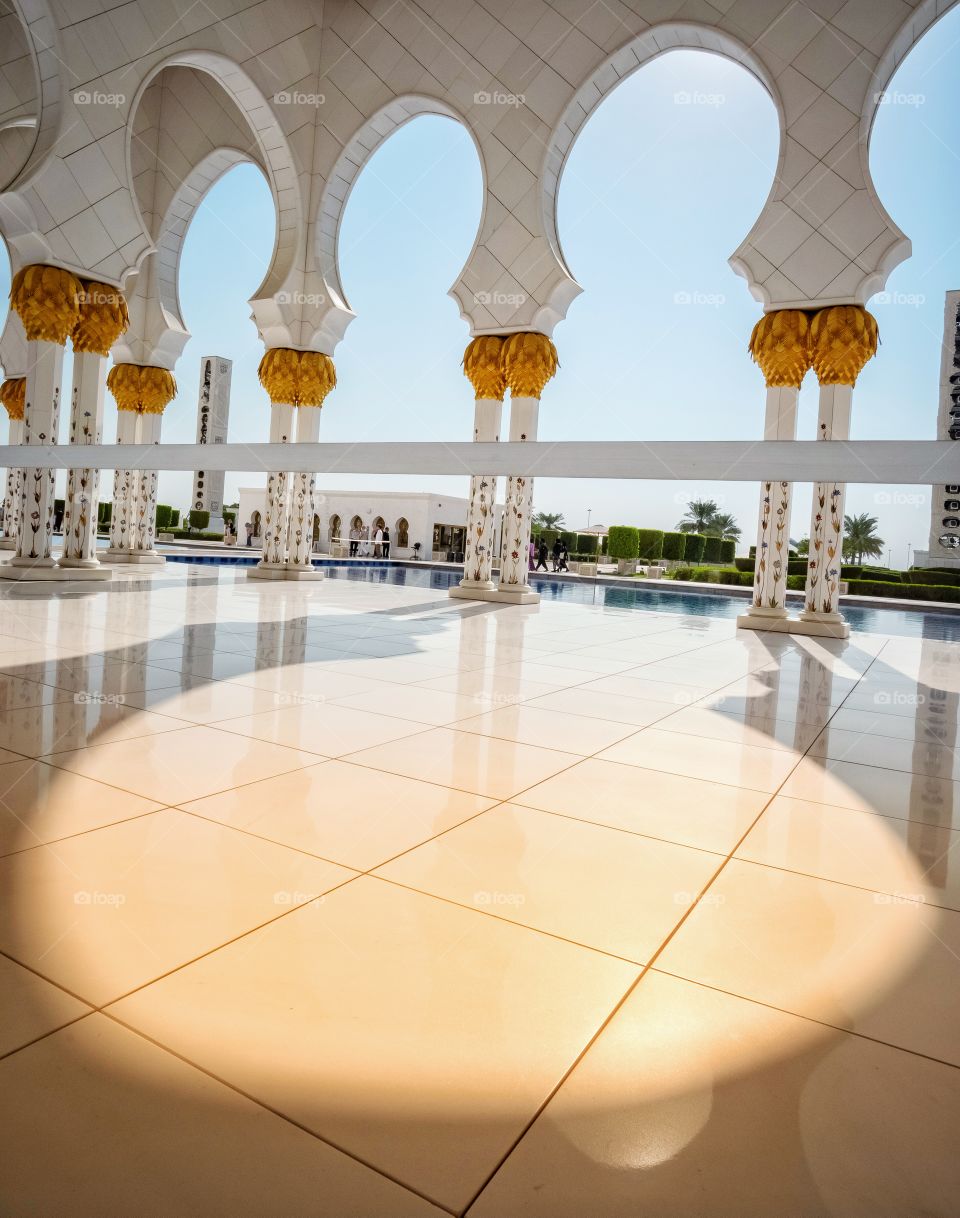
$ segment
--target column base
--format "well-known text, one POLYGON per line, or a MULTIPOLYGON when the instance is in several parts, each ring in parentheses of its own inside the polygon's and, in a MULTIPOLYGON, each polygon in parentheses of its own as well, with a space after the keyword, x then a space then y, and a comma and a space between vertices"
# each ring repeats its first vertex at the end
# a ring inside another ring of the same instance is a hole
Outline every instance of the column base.
POLYGON ((787 617, 763 617, 758 614, 744 614, 737 617, 737 628, 784 633, 806 636, 817 636, 838 639, 847 639, 850 634, 849 624, 841 618, 839 622, 787 617))
POLYGON ((795 632, 804 634, 843 639, 850 636, 850 626, 839 612, 828 613, 805 609, 800 613, 795 632))
POLYGON ((96 570, 101 569, 101 564, 98 558, 89 559, 60 556, 58 563, 61 569, 96 570))
POLYGON ((140 551, 116 550, 108 547, 103 556, 106 561, 117 563, 125 563, 139 565, 165 565, 166 557, 155 551, 140 551))
POLYGON ((246 570, 248 578, 301 581, 315 581, 324 579, 324 573, 314 568, 291 567, 286 565, 267 564, 261 563, 256 566, 246 570))
POLYGON ((18 565, 11 562, 0 563, 0 578, 26 582, 107 581, 112 578, 112 571, 102 567, 92 568, 62 567, 58 565, 30 565, 22 560, 18 565))
POLYGON ((465 586, 461 584, 448 589, 448 595, 455 598, 496 602, 519 605, 531 605, 540 603, 540 594, 532 590, 527 586, 522 586, 512 589, 501 587, 484 588, 478 585, 465 586))
POLYGON ((0 539, 0 550, 12 550, 16 548, 16 541, 15 537, 5 537, 0 539))
POLYGON ((448 590, 450 595, 468 596, 478 592, 488 592, 497 590, 497 585, 492 579, 488 580, 475 580, 467 578, 462 578, 458 585, 448 590))

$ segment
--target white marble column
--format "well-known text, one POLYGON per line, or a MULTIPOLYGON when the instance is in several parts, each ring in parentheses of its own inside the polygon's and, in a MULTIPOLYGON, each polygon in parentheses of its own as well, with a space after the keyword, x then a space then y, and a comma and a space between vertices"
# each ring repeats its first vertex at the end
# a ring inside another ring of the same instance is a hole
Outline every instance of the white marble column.
MULTIPOLYGON (((459 586, 465 591, 494 590, 493 567, 495 532, 495 514, 497 479, 495 475, 475 475, 471 479, 468 515, 464 575, 459 586)), ((499 442, 503 407, 502 399, 477 397, 475 401, 474 442, 499 442)))
MULTIPOLYGON (((290 522, 288 538, 288 567, 301 578, 309 577, 322 578, 322 571, 312 566, 313 519, 315 512, 315 497, 316 477, 315 473, 299 472, 292 475, 290 522)), ((302 406, 297 407, 296 434, 296 443, 315 443, 319 439, 321 411, 319 406, 302 406)))
MULTIPOLYGON (((258 565, 248 571, 249 575, 264 578, 283 578, 283 572, 287 565, 290 508, 289 499, 289 475, 285 472, 272 472, 268 474, 266 490, 263 528, 262 557, 258 565)), ((273 444, 290 443, 295 424, 295 407, 290 403, 272 402, 269 442, 273 444)))
MULTIPOLYGON (((839 587, 842 556, 845 484, 835 483, 818 483, 814 485, 810 532, 810 540, 805 590, 805 607, 800 616, 800 621, 821 626, 823 633, 839 637, 849 637, 849 628, 839 611, 839 587)), ((849 439, 853 386, 841 384, 820 385, 817 439, 821 441, 849 439)))
MULTIPOLYGON (((749 612, 738 617, 737 626, 758 629, 777 629, 775 623, 787 619, 786 599, 792 486, 789 482, 769 481, 761 485, 753 597, 749 612)), ((764 440, 792 440, 796 438, 796 424, 798 388, 793 386, 767 386, 764 440)))
MULTIPOLYGON (((136 505, 136 471, 116 469, 114 473, 112 506, 109 533, 109 546, 105 554, 109 559, 124 560, 132 548, 133 540, 132 513, 136 505)), ((137 443, 138 413, 130 409, 118 409, 117 420, 117 443, 125 445, 137 443)))
MULTIPOLYGON (((57 443, 64 348, 60 343, 42 340, 28 342, 28 366, 26 385, 23 442, 25 446, 57 443)), ((20 517, 18 524, 16 551, 9 564, 10 568, 53 569, 57 563, 52 554, 52 530, 55 490, 55 470, 25 467, 23 476, 20 517)))
MULTIPOLYGON (((527 475, 511 475, 507 477, 502 533, 500 574, 498 592, 522 603, 538 600, 539 596, 529 590, 529 547, 531 536, 533 493, 533 478, 527 475)), ((539 398, 511 396, 509 438, 511 442, 533 441, 537 437, 539 398)))
MULTIPOLYGON (((160 564, 166 561, 155 549, 158 470, 138 470, 135 476, 136 494, 136 506, 132 516, 132 547, 127 561, 140 564, 160 564)), ((156 445, 160 443, 163 413, 145 411, 138 416, 137 444, 144 446, 156 445)))
MULTIPOLYGON (((72 468, 68 471, 63 532, 64 546, 59 565, 95 570, 101 567, 97 555, 97 517, 100 470, 88 468, 72 468)), ((106 358, 99 353, 74 351, 70 431, 70 446, 83 446, 101 443, 106 385, 106 358)))
MULTIPOLYGON (((11 466, 6 472, 4 488, 2 526, 3 536, 0 540, 0 549, 15 549, 21 499, 23 472, 21 468, 11 466)), ((23 441, 23 419, 14 415, 8 415, 8 445, 20 445, 23 441)))

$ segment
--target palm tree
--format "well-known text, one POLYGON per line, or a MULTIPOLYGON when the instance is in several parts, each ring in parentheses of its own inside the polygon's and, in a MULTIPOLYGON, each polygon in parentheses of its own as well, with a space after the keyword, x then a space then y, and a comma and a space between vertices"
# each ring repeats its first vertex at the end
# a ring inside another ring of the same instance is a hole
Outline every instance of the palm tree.
POLYGON ((539 530, 556 530, 561 528, 564 524, 564 513, 558 513, 536 512, 533 517, 532 522, 533 527, 539 530))
POLYGON ((844 517, 844 528, 843 551, 845 557, 852 557, 858 565, 862 564, 864 557, 873 557, 882 555, 885 543, 883 539, 876 535, 877 518, 863 513, 858 515, 844 517))
POLYGON ((740 539, 742 531, 734 516, 728 513, 721 513, 717 512, 707 523, 705 531, 708 535, 718 536, 725 540, 732 539, 736 541, 740 539))
POLYGON ((688 502, 686 514, 677 526, 678 531, 686 533, 706 533, 710 524, 719 513, 718 505, 713 501, 692 500, 688 502))

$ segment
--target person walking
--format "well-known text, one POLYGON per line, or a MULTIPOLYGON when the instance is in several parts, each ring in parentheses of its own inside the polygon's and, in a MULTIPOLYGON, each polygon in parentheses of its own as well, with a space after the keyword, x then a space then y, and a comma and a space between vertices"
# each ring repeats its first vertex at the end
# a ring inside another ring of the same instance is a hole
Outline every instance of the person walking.
POLYGON ((555 540, 552 549, 553 571, 557 572, 559 568, 559 562, 560 556, 563 546, 559 536, 555 540))
POLYGON ((252 522, 249 521, 245 523, 246 541, 246 547, 252 547, 253 531, 253 527, 252 522))
POLYGON ((360 539, 360 529, 354 524, 351 528, 349 536, 349 557, 357 557, 360 539))
POLYGON ((382 541, 381 546, 383 558, 389 558, 390 554, 390 535, 389 526, 385 525, 382 532, 382 541))
POLYGON ((374 535, 374 557, 382 557, 382 545, 384 536, 383 527, 378 525, 374 535))
POLYGON ((364 525, 361 532, 359 548, 359 555, 362 557, 370 557, 370 531, 369 526, 364 525))
POLYGON ((549 571, 547 562, 549 551, 545 541, 541 539, 537 555, 538 561, 535 569, 540 571, 541 567, 545 571, 549 571))
POLYGON ((560 552, 558 557, 556 570, 559 572, 568 572, 568 549, 565 543, 561 542, 560 552))

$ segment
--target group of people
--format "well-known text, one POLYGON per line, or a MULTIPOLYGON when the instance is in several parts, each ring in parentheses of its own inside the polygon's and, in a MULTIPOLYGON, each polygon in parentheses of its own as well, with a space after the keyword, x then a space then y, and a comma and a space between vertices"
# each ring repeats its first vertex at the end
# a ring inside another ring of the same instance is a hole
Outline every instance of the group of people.
POLYGON ((365 525, 361 527, 355 525, 350 529, 349 540, 349 557, 389 557, 391 542, 389 526, 385 525, 377 527, 372 537, 370 527, 365 525))
MULTIPOLYGON (((541 538, 539 543, 532 539, 529 548, 529 567, 531 571, 542 569, 549 572, 548 562, 551 552, 548 548, 546 541, 541 538)), ((568 571, 568 548, 559 536, 555 541, 552 549, 553 571, 555 573, 568 571)))

